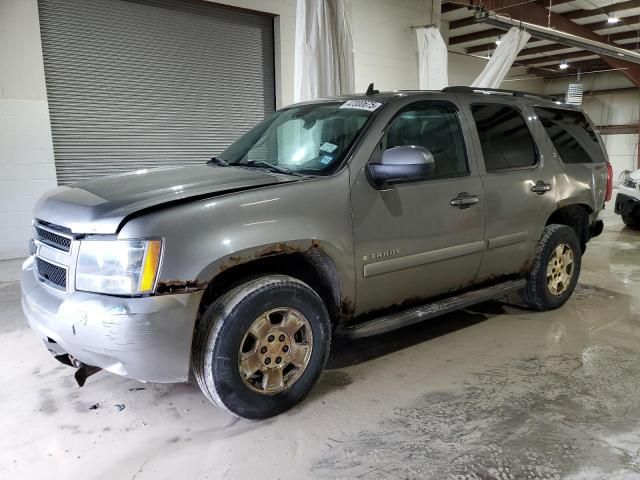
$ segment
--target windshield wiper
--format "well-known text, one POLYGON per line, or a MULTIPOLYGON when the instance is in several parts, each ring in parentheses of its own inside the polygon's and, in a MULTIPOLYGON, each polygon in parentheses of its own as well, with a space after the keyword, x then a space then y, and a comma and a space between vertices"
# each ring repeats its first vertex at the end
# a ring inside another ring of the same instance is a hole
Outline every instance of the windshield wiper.
POLYGON ((261 160, 259 161, 248 161, 245 166, 266 168, 274 172, 279 173, 285 174, 289 175, 302 176, 301 174, 294 172, 289 169, 273 164, 261 160))
POLYGON ((229 166, 229 163, 223 159, 218 157, 212 157, 211 159, 207 161, 207 164, 213 164, 218 166, 227 167, 229 166))

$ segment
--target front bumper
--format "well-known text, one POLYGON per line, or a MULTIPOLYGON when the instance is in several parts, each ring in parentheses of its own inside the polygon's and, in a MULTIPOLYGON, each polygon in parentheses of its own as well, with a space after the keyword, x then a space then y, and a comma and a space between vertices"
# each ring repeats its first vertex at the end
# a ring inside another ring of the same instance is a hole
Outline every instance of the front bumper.
POLYGON ((22 295, 22 307, 31 327, 42 337, 48 350, 54 355, 69 354, 83 363, 101 368, 113 373, 145 382, 173 383, 187 381, 189 375, 191 342, 202 292, 132 298, 111 296, 85 292, 60 293, 49 288, 36 279, 33 269, 33 256, 23 263, 21 279, 22 295))
POLYGON ((623 193, 618 193, 616 197, 615 204, 615 213, 621 215, 626 216, 638 213, 640 213, 640 199, 623 193))

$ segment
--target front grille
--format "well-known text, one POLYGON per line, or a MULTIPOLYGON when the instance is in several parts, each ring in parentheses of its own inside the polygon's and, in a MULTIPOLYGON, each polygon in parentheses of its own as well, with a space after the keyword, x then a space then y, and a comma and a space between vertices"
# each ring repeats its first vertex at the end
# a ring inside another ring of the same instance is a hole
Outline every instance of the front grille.
POLYGON ((38 277, 43 281, 55 288, 66 290, 67 282, 67 272, 65 268, 55 265, 44 260, 42 258, 36 257, 36 269, 38 277))
POLYGON ((54 248, 65 251, 66 252, 70 252, 72 238, 61 234, 58 234, 49 229, 44 229, 41 225, 35 224, 34 227, 36 239, 41 242, 54 248))

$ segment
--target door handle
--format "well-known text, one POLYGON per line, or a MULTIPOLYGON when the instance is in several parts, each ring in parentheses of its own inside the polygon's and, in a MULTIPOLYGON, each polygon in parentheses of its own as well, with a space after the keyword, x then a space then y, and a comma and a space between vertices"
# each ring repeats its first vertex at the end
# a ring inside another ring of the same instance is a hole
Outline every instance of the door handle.
POLYGON ((451 206, 454 206, 463 209, 467 208, 480 202, 478 196, 470 194, 466 192, 458 193, 458 196, 450 201, 451 206))
POLYGON ((531 191, 538 194, 538 195, 542 195, 552 189, 552 185, 544 182, 545 181, 540 180, 538 181, 537 181, 535 185, 531 187, 531 191))

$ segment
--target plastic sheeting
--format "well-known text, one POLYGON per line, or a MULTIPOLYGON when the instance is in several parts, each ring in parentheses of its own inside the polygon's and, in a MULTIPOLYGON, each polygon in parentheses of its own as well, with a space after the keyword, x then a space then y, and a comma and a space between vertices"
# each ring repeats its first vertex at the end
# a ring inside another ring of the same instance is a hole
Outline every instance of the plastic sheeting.
POLYGON ((521 50, 525 46, 531 35, 524 30, 517 27, 513 27, 504 35, 491 58, 481 73, 471 85, 472 87, 491 88, 499 88, 502 82, 508 73, 514 61, 521 50))
POLYGON ((447 47, 437 27, 422 27, 416 29, 418 48, 418 60, 419 88, 423 90, 440 90, 448 86, 448 70, 447 47))
POLYGON ((342 95, 354 93, 354 65, 352 31, 348 0, 297 0, 294 63, 294 101, 298 102, 323 97, 342 95))

